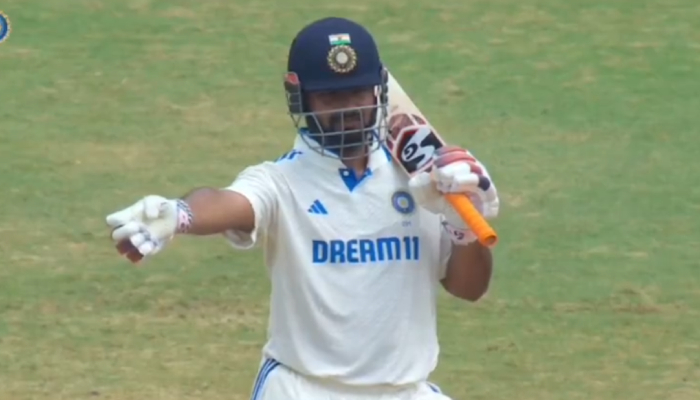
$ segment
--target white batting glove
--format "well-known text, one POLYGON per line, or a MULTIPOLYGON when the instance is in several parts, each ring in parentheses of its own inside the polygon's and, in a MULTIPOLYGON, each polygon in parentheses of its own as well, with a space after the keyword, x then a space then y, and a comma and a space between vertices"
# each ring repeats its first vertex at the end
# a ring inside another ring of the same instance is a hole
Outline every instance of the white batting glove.
POLYGON ((465 245, 477 240, 476 236, 452 207, 445 199, 444 193, 463 194, 469 197, 477 210, 487 219, 495 218, 499 211, 499 201, 497 190, 484 166, 478 161, 466 150, 452 146, 444 146, 436 151, 433 157, 433 166, 430 172, 423 172, 412 177, 409 182, 409 187, 418 204, 433 213, 442 215, 444 227, 450 235, 455 244, 465 245))
POLYGON ((146 257, 157 253, 178 233, 185 233, 192 222, 192 213, 187 204, 182 200, 174 200, 155 195, 149 195, 126 208, 106 216, 106 222, 113 230, 111 234, 112 239, 117 243, 117 250, 131 261, 135 263, 146 257))

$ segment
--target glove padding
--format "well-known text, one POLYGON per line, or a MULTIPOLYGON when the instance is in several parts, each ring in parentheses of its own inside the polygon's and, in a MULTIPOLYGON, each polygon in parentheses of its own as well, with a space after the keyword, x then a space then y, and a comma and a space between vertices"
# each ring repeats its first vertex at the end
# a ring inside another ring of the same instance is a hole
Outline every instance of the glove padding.
POLYGON ((192 220, 192 214, 187 204, 181 200, 174 200, 155 195, 149 195, 138 201, 131 206, 106 216, 106 222, 113 230, 111 236, 116 243, 119 253, 125 256, 132 262, 138 262, 143 258, 157 253, 178 233, 186 232, 192 220))
POLYGON ((432 169, 428 172, 422 172, 412 177, 409 182, 409 188, 417 203, 430 212, 442 215, 443 225, 456 244, 468 244, 478 239, 475 235, 444 197, 446 193, 463 194, 469 197, 477 210, 487 219, 495 218, 498 214, 499 208, 499 201, 497 190, 484 166, 478 161, 466 150, 453 146, 445 146, 438 149, 433 156, 432 169))

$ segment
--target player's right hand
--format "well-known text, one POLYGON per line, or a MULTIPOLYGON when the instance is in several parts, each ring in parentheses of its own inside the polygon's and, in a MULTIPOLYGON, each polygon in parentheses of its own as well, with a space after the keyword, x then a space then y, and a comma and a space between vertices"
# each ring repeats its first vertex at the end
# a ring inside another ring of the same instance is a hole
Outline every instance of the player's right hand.
POLYGON ((117 250, 131 261, 135 263, 146 257, 157 253, 179 232, 184 231, 191 222, 191 214, 187 205, 181 200, 174 200, 155 195, 149 195, 141 199, 132 205, 107 216, 106 223, 112 228, 111 237, 115 241, 117 250))

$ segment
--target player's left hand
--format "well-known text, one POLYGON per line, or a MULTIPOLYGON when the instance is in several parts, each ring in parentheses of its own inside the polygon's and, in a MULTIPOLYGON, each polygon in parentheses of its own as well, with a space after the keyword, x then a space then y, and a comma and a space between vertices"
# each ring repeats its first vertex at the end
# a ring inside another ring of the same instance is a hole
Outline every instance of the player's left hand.
POLYGON ((469 243, 476 240, 476 236, 446 200, 443 194, 463 194, 469 197, 477 210, 487 219, 495 218, 498 214, 499 208, 499 200, 496 188, 485 167, 466 150, 455 146, 444 146, 437 150, 433 156, 433 166, 430 172, 423 172, 412 177, 409 182, 409 187, 418 204, 433 213, 443 215, 445 228, 450 232, 456 242, 463 244, 469 243))

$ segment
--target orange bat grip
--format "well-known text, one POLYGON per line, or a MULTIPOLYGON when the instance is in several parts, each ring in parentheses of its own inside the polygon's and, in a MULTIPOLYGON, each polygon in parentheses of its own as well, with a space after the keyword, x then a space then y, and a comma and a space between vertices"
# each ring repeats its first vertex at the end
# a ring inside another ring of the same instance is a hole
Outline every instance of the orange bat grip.
POLYGON ((460 194, 444 194, 447 200, 467 224, 475 234, 481 244, 487 247, 494 247, 499 239, 495 231, 481 214, 477 210, 467 196, 460 194))

